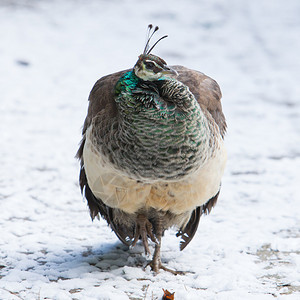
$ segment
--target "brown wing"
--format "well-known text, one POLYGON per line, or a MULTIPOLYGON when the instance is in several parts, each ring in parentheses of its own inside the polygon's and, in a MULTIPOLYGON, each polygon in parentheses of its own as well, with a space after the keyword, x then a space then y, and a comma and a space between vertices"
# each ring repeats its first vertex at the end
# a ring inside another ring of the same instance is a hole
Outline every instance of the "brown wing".
MULTIPOLYGON (((89 96, 89 103, 87 115, 83 126, 82 135, 83 137, 76 155, 82 162, 82 155, 85 142, 85 133, 87 129, 90 125, 93 119, 97 115, 104 115, 101 119, 103 123, 108 123, 111 119, 115 118, 117 114, 117 110, 116 105, 114 99, 114 88, 119 78, 128 70, 123 71, 108 75, 99 79, 95 84, 92 89, 89 96)), ((81 181, 83 182, 85 181, 84 176, 81 181)), ((84 188, 80 182, 81 189, 84 188)))
POLYGON ((197 230, 199 224, 200 218, 204 212, 204 214, 209 214, 212 208, 214 207, 217 202, 218 196, 219 196, 219 192, 203 205, 199 207, 198 207, 193 211, 189 220, 185 227, 180 229, 177 233, 176 235, 177 237, 181 236, 180 249, 181 251, 188 245, 193 238, 197 230))
POLYGON ((204 112, 209 112, 212 117, 218 126, 219 127, 221 136, 224 137, 226 130, 226 121, 224 115, 222 111, 221 99, 222 95, 219 86, 216 81, 200 72, 193 70, 187 68, 182 66, 171 66, 180 74, 175 78, 188 86, 190 90, 193 94, 204 112))
POLYGON ((99 114, 104 114, 105 116, 104 120, 109 120, 117 115, 117 110, 116 105, 114 99, 114 89, 117 82, 125 73, 130 70, 125 70, 119 72, 108 75, 101 78, 96 82, 91 91, 89 97, 89 105, 87 114, 82 131, 83 137, 87 129, 91 123, 94 117, 99 114))
POLYGON ((100 119, 102 123, 98 125, 104 126, 117 116, 117 111, 114 99, 114 87, 119 79, 127 70, 119 72, 103 77, 96 82, 89 95, 89 105, 86 119, 85 120, 82 132, 83 137, 78 150, 76 156, 80 160, 81 166, 79 180, 81 191, 85 196, 87 200, 90 211, 91 218, 93 219, 100 213, 101 215, 108 223, 117 234, 121 241, 128 244, 125 238, 129 235, 131 238, 132 232, 128 234, 119 229, 117 224, 114 224, 112 213, 112 209, 104 204, 101 200, 95 197, 89 187, 84 167, 83 154, 83 150, 85 142, 85 134, 87 129, 91 124, 94 117, 104 115, 100 119))

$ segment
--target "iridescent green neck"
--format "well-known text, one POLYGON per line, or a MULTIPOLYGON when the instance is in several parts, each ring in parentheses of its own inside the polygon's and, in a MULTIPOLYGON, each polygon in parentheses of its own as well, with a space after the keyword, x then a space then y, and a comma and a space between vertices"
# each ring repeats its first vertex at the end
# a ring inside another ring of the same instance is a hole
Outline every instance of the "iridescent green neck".
POLYGON ((115 87, 115 96, 117 97, 123 92, 127 93, 131 93, 131 91, 135 89, 137 85, 141 80, 135 75, 133 71, 128 71, 130 72, 125 73, 118 81, 115 87))
POLYGON ((182 120, 186 118, 192 106, 197 103, 193 95, 189 92, 188 88, 178 81, 168 77, 162 77, 158 80, 154 81, 145 81, 137 77, 133 71, 129 71, 120 78, 115 87, 115 100, 121 116, 130 119, 134 118, 138 114, 140 118, 153 119, 166 119, 170 118, 179 120, 180 118, 182 120))
POLYGON ((122 76, 117 83, 115 89, 115 100, 121 117, 127 118, 127 120, 135 118, 139 114, 138 118, 143 118, 154 114, 154 118, 159 118, 163 108, 159 106, 160 99, 159 86, 157 85, 158 81, 145 81, 139 78, 135 75, 133 71, 129 71, 122 76))

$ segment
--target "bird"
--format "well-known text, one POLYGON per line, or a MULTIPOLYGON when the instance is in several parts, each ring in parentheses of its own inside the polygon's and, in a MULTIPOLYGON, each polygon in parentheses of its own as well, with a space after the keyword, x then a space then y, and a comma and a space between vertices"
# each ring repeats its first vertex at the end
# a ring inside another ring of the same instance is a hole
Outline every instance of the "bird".
POLYGON ((173 227, 177 230, 176 236, 180 238, 180 250, 184 249, 193 238, 197 230, 200 218, 204 214, 209 214, 216 203, 220 192, 222 178, 225 168, 227 157, 224 139, 227 128, 225 116, 222 111, 220 87, 215 80, 198 71, 179 65, 169 66, 164 59, 151 53, 154 48, 166 35, 159 39, 150 47, 153 36, 159 28, 150 24, 147 29, 146 44, 134 67, 102 77, 94 85, 89 95, 87 115, 84 122, 81 141, 76 155, 80 162, 79 186, 86 199, 92 220, 100 216, 105 219, 120 241, 129 247, 133 247, 141 240, 146 254, 151 255, 149 243, 155 247, 152 259, 148 263, 154 273, 164 270, 176 275, 184 272, 170 269, 162 264, 161 255, 161 243, 165 231, 173 227))

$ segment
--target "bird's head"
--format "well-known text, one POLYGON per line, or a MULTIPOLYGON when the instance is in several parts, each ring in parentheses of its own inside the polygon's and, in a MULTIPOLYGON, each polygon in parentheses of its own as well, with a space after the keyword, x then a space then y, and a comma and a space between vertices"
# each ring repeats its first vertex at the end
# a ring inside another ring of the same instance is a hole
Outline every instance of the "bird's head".
POLYGON ((154 33, 159 29, 157 25, 150 36, 152 25, 151 23, 148 27, 148 34, 145 48, 144 49, 143 54, 140 55, 133 69, 136 76, 143 80, 148 81, 152 81, 157 80, 168 74, 177 75, 179 74, 175 70, 168 66, 166 62, 161 58, 150 53, 155 46, 156 46, 158 42, 167 37, 167 35, 163 36, 159 40, 155 42, 153 46, 149 50, 149 43, 154 33))
POLYGON ((170 74, 174 75, 178 75, 178 74, 175 70, 168 66, 164 60, 159 57, 152 54, 140 54, 139 58, 134 67, 134 71, 136 76, 143 80, 148 81, 152 81, 157 80, 161 78, 165 75, 170 74))

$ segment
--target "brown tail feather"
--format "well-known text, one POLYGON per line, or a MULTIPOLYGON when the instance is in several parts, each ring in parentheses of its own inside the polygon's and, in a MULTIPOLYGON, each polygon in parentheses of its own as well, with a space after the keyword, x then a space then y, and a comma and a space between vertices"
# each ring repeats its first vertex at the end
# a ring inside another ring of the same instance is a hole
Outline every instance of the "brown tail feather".
POLYGON ((219 195, 219 191, 215 196, 210 199, 207 203, 201 206, 196 208, 193 212, 190 218, 190 219, 184 228, 182 228, 177 232, 176 237, 181 236, 180 247, 181 252, 190 242, 194 236, 197 230, 199 224, 200 218, 204 212, 204 214, 209 214, 211 210, 215 205, 217 201, 219 195))

